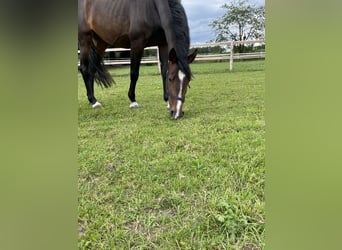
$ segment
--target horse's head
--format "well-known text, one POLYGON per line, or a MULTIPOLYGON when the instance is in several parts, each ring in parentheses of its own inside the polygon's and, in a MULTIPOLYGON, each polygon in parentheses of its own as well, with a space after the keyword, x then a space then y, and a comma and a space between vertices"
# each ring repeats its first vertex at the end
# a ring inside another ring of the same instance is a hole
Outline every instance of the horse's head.
MULTIPOLYGON (((190 80, 190 76, 188 76, 179 68, 177 55, 175 49, 171 49, 169 54, 169 58, 167 78, 167 85, 168 99, 171 117, 172 119, 176 119, 181 118, 184 114, 183 109, 183 105, 185 101, 185 97, 190 80)), ((193 53, 188 56, 187 63, 189 64, 193 62, 197 54, 197 49, 193 53)))

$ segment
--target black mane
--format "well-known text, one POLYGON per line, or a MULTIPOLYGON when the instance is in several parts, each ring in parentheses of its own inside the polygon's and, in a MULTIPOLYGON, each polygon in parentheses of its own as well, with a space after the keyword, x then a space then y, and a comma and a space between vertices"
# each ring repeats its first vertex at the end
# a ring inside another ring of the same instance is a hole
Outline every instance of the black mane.
POLYGON ((173 25, 176 38, 176 48, 175 48, 178 60, 177 64, 178 64, 179 68, 183 71, 190 81, 192 75, 191 72, 188 61, 188 55, 190 44, 189 29, 186 14, 184 9, 182 5, 179 0, 168 0, 171 12, 173 19, 173 25))

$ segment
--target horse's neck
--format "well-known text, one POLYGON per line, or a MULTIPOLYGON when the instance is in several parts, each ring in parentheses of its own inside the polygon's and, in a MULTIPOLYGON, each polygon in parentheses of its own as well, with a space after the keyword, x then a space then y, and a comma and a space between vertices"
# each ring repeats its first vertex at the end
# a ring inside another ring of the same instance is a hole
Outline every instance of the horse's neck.
POLYGON ((168 44, 169 50, 170 52, 171 48, 176 48, 176 35, 173 28, 172 24, 173 24, 172 20, 172 16, 170 8, 168 4, 168 1, 155 0, 155 3, 160 17, 164 17, 160 19, 161 25, 164 31, 167 42, 168 44))

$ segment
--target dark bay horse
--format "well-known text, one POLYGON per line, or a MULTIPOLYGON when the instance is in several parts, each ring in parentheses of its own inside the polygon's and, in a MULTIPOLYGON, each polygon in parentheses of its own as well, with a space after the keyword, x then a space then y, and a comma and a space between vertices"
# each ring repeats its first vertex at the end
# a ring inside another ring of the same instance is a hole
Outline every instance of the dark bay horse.
POLYGON ((176 119, 183 116, 183 106, 188 85, 192 75, 189 65, 196 57, 196 50, 190 55, 188 55, 190 43, 188 23, 184 9, 179 0, 78 0, 78 39, 80 51, 80 70, 86 87, 88 99, 94 108, 103 107, 94 96, 94 80, 102 86, 109 87, 113 84, 113 80, 103 63, 104 50, 109 46, 124 48, 130 48, 130 84, 128 96, 131 102, 130 107, 138 107, 135 96, 135 89, 139 74, 139 68, 144 48, 150 46, 158 46, 163 86, 163 94, 164 100, 169 102, 169 106, 172 118, 176 119))

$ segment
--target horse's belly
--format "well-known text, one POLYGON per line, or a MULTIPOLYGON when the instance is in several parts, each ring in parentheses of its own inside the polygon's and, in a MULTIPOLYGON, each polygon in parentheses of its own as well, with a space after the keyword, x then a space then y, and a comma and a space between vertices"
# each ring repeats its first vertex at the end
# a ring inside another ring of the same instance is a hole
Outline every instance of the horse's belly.
POLYGON ((115 47, 122 48, 130 48, 130 41, 128 35, 124 35, 124 36, 115 37, 115 41, 114 39, 112 43, 110 43, 110 44, 115 47))
POLYGON ((128 39, 128 34, 130 25, 130 21, 128 17, 128 6, 125 1, 115 0, 117 1, 107 0, 90 0, 86 2, 86 18, 89 28, 95 32, 98 36, 108 44, 123 43, 127 43, 128 39))
POLYGON ((120 23, 120 22, 110 22, 113 24, 109 25, 103 25, 103 24, 99 22, 93 21, 90 26, 93 31, 103 40, 107 43, 112 45, 117 44, 119 44, 124 47, 129 47, 129 43, 128 28, 125 27, 129 26, 121 22, 121 23, 121 25, 116 25, 116 23, 120 23))

